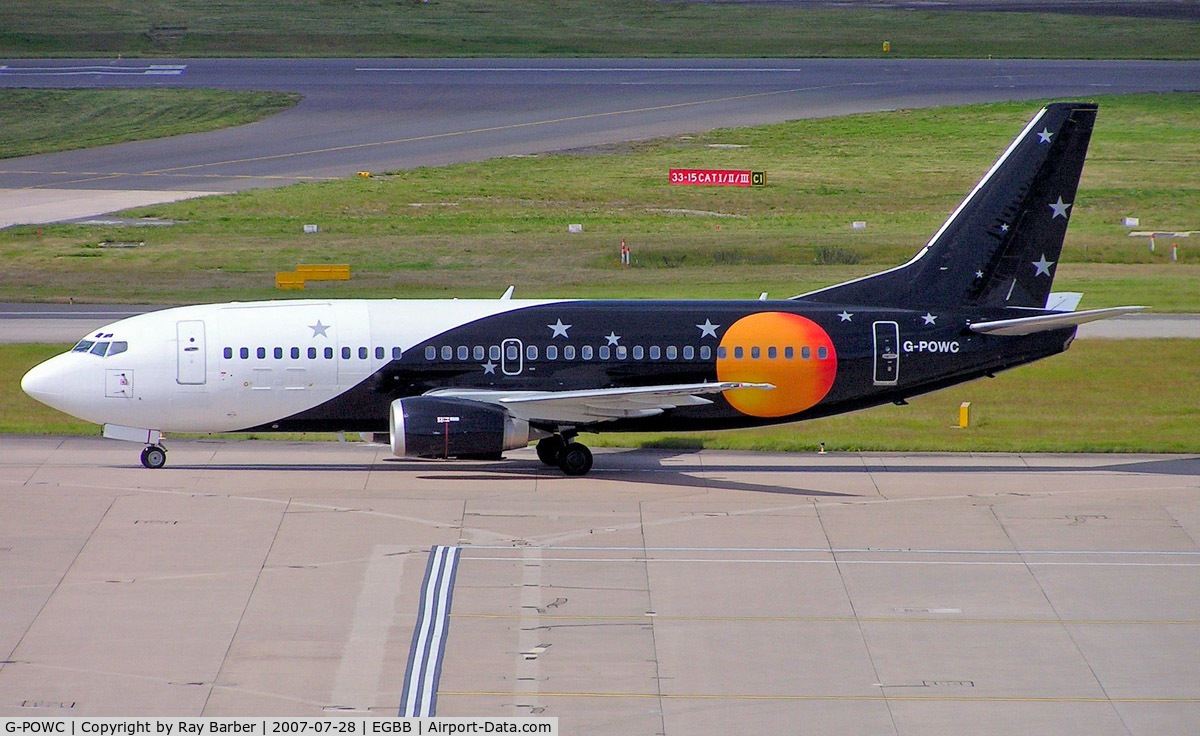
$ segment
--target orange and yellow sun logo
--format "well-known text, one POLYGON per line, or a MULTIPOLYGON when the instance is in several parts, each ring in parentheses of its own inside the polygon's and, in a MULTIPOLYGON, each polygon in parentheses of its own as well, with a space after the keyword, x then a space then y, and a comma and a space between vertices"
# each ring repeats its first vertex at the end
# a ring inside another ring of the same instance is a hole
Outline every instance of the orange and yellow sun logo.
POLYGON ((802 316, 779 312, 762 312, 742 318, 729 327, 722 336, 716 365, 718 380, 774 384, 775 390, 745 389, 724 392, 724 396, 733 407, 744 414, 759 417, 781 417, 797 413, 816 405, 831 389, 836 376, 837 358, 832 339, 819 325, 802 316))

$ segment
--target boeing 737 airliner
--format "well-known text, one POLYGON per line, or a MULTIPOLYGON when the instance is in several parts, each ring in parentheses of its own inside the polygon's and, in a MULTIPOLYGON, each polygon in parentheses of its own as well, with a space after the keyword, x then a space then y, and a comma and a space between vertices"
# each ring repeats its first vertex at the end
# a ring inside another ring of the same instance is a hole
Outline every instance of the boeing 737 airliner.
POLYGON ((24 375, 21 387, 38 401, 103 426, 103 436, 145 444, 141 459, 148 469, 164 466, 163 432, 340 431, 387 434, 396 456, 499 458, 502 452, 536 442, 539 459, 572 475, 585 475, 593 465, 590 451, 576 439, 580 432, 715 429, 798 421, 894 402, 1017 366, 1067 350, 1080 323, 1141 309, 1126 307, 1075 312, 1079 296, 1050 294, 1096 114, 1094 103, 1054 103, 1038 112, 924 247, 906 265, 782 301, 625 301, 499 300, 304 300, 186 306, 149 313, 110 324, 24 375))

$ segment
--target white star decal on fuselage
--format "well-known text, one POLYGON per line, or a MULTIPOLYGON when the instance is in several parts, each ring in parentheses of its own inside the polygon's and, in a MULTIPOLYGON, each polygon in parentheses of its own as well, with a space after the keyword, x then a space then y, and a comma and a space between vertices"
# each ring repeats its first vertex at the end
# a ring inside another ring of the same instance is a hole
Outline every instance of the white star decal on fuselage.
POLYGON ((1050 143, 1053 135, 1047 128, 1043 128, 1043 130, 1038 133, 1039 140, 1039 144, 1050 143))
POLYGON ((1048 205, 1053 210, 1052 219, 1062 216, 1065 220, 1068 217, 1067 212, 1071 207, 1073 203, 1065 203, 1060 195, 1056 202, 1048 205))
POLYGON ((924 321, 924 325, 934 325, 936 321, 937 317, 928 312, 922 316, 922 320, 924 321))
POLYGON ((1035 277, 1041 275, 1051 276, 1050 271, 1050 267, 1054 265, 1055 261, 1048 261, 1043 253, 1039 260, 1031 263, 1036 268, 1035 277))
POLYGON ((716 330, 721 326, 718 324, 713 324, 710 319, 706 319, 704 324, 694 325, 701 330, 701 338, 708 336, 715 338, 717 337, 716 330))
POLYGON ((552 330, 552 339, 560 336, 565 338, 569 338, 567 331, 573 326, 570 324, 564 324, 560 317, 555 324, 546 326, 552 330))
POLYGON ((846 322, 851 322, 853 314, 848 312, 844 310, 843 312, 838 314, 841 321, 846 322))
POLYGON ((308 326, 313 332, 313 337, 319 336, 328 337, 327 330, 332 326, 323 324, 319 319, 316 324, 308 326))
POLYGON ((978 279, 982 279, 984 275, 984 274, 981 270, 977 270, 975 273, 975 277, 978 279))
POLYGON ((1009 229, 1009 225, 1006 223, 1001 223, 1000 229, 1002 233, 1007 233, 1009 229))
POLYGON ((622 336, 616 335, 614 331, 610 331, 609 335, 605 336, 608 345, 613 346, 617 345, 622 336))
POLYGON ((484 371, 484 375, 490 374, 495 376, 497 364, 494 362, 489 360, 489 362, 481 365, 484 371))

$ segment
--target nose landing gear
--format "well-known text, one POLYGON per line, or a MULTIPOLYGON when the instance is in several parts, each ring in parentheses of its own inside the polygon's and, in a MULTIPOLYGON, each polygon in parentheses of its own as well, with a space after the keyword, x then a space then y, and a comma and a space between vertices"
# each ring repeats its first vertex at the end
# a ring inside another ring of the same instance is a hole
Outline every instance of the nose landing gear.
POLYGON ((574 441, 573 436, 555 435, 541 439, 536 446, 537 456, 547 466, 558 467, 568 476, 583 476, 592 468, 593 460, 590 450, 584 445, 574 441))
POLYGON ((145 468, 152 469, 162 468, 166 462, 166 449, 160 445, 149 445, 143 449, 140 458, 142 464, 145 468))

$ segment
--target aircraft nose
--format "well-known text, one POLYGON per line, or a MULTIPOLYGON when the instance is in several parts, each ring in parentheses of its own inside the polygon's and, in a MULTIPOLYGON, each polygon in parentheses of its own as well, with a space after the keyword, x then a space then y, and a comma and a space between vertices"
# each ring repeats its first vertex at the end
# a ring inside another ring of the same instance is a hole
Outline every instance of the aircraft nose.
POLYGON ((65 356, 57 356, 30 369, 23 377, 21 381, 21 388, 27 395, 40 402, 57 409, 64 410, 62 406, 65 395, 65 387, 69 385, 66 373, 65 356))

